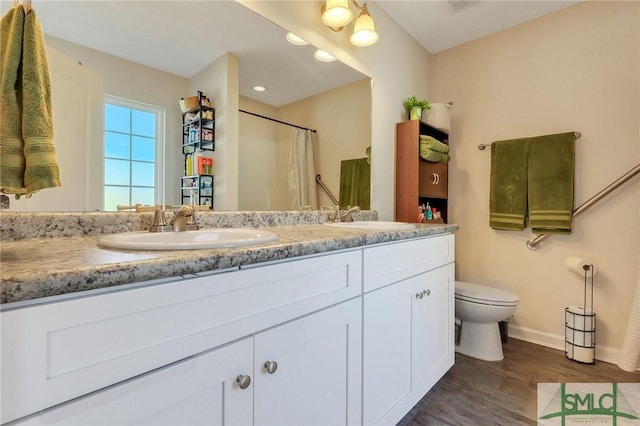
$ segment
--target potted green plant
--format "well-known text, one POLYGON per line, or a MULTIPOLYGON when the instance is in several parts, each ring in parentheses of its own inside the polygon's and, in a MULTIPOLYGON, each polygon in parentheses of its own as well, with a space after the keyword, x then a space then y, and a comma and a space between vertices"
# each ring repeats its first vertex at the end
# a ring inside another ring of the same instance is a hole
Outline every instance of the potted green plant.
POLYGON ((430 110, 430 105, 429 101, 424 99, 420 101, 416 96, 412 96, 403 100, 403 105, 409 112, 409 120, 420 120, 422 115, 422 110, 430 110))

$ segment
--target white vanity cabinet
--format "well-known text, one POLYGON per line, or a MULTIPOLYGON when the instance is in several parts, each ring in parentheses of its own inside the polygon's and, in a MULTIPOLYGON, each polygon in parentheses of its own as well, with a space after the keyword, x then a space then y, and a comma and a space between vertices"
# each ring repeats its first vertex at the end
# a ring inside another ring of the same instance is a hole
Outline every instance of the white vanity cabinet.
POLYGON ((232 344, 179 362, 44 411, 11 424, 20 425, 53 425, 76 426, 105 425, 232 425, 243 426, 252 424, 253 418, 253 389, 246 377, 252 377, 253 361, 253 343, 251 337, 232 344))
MULTIPOLYGON (((255 376, 263 373, 255 366, 272 359, 280 363, 280 368, 273 378, 296 378, 303 370, 314 375, 305 391, 296 393, 299 398, 316 398, 322 389, 309 390, 315 381, 328 380, 336 388, 336 374, 321 369, 355 370, 361 359, 361 337, 362 251, 354 250, 339 253, 299 259, 148 286, 5 311, 1 313, 2 353, 1 374, 2 403, 0 412, 3 424, 46 409, 51 409, 51 415, 41 414, 42 418, 63 420, 46 424, 66 424, 64 406, 52 407, 79 397, 88 399, 86 404, 91 405, 96 391, 108 391, 109 386, 116 385, 109 395, 127 394, 131 388, 126 381, 136 377, 152 385, 141 393, 151 398, 163 390, 156 388, 156 377, 171 377, 191 365, 209 364, 215 352, 206 352, 241 339, 250 339, 249 365, 226 370, 223 363, 211 378, 211 385, 236 393, 234 382, 239 375, 247 375, 255 382, 255 376), (315 358, 307 361, 297 359, 296 349, 308 357, 312 353, 315 358), (178 366, 177 362, 184 362, 186 367, 178 366), (254 358, 254 349, 261 359, 254 358)), ((274 389, 265 376, 256 382, 267 391, 263 397, 258 392, 257 407, 275 407, 297 382, 282 383, 281 396, 268 396, 274 389)), ((357 414, 360 410, 360 373, 349 371, 350 375, 341 377, 343 387, 349 390, 349 404, 358 406, 357 414)), ((325 416, 339 415, 346 419, 346 397, 342 407, 327 404, 322 408, 342 410, 325 416)), ((306 407, 316 407, 322 400, 306 401, 306 407)), ((360 423, 360 416, 356 415, 353 423, 360 423)), ((247 389, 253 394, 255 383, 247 389)), ((251 402, 251 424, 254 420, 251 402)))
POLYGON ((364 271, 379 269, 380 273, 365 274, 365 287, 374 289, 364 295, 363 382, 363 421, 364 425, 383 424, 396 424, 428 391, 454 363, 454 290, 453 237, 449 235, 399 244, 391 244, 365 250, 364 271))
POLYGON ((179 277, 168 282, 127 286, 111 292, 87 293, 0 312, 1 420, 0 424, 78 425, 106 424, 113 425, 348 425, 395 424, 453 364, 454 235, 446 234, 255 265, 199 276, 179 277))
POLYGON ((331 425, 361 425, 361 419, 361 314, 361 299, 357 298, 256 335, 255 340, 254 425, 326 426, 331 425))

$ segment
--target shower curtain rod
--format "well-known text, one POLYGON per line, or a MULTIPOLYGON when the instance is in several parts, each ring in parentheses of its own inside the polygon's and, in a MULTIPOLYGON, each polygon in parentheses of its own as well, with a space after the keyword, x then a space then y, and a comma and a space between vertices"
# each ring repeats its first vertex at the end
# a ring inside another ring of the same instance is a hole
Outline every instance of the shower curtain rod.
POLYGON ((244 113, 275 122, 286 125, 304 130, 308 130, 314 133, 317 133, 315 129, 312 129, 300 126, 286 122, 282 121, 269 117, 258 114, 240 109, 239 110, 239 111, 244 113))

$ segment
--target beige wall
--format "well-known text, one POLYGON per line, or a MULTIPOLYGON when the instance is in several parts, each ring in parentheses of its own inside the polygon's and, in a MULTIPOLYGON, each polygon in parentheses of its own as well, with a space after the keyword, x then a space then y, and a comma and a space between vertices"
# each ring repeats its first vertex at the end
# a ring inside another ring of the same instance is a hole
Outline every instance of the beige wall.
POLYGON ((202 153, 206 156, 213 158, 214 190, 214 210, 238 210, 239 142, 239 78, 239 60, 233 53, 227 53, 209 65, 189 80, 190 93, 195 93, 199 90, 211 99, 213 105, 216 109, 215 126, 215 151, 202 153))
POLYGON ((597 315, 597 358, 617 361, 629 313, 639 248, 640 179, 636 177, 575 220, 572 236, 551 236, 535 253, 524 246, 531 232, 494 231, 488 227, 488 203, 490 151, 478 151, 477 144, 503 139, 576 130, 583 134, 576 146, 576 206, 583 202, 640 161, 640 2, 587 2, 433 56, 429 75, 430 100, 453 101, 451 142, 453 159, 450 165, 450 219, 461 226, 456 236, 457 278, 503 288, 520 296, 520 304, 510 325, 513 335, 552 346, 563 347, 564 307, 582 303, 583 278, 562 266, 567 256, 586 256, 593 259, 599 271, 595 281, 595 308, 597 315))
MULTIPOLYGON (((241 108, 262 115, 316 130, 318 139, 318 150, 317 172, 321 174, 323 181, 335 196, 339 196, 340 161, 344 159, 365 157, 365 149, 370 145, 371 111, 371 100, 370 79, 365 79, 277 108, 272 107, 247 98, 241 98, 241 108)), ((294 128, 242 113, 240 119, 240 175, 239 210, 286 210, 292 208, 288 190, 288 161, 290 145, 294 128)), ((332 204, 326 194, 319 192, 320 205, 331 206, 332 204)))
POLYGON ((368 8, 375 21, 376 29, 380 35, 380 41, 373 46, 362 48, 353 47, 348 40, 353 24, 349 24, 346 30, 341 32, 334 32, 323 25, 320 19, 320 1, 273 1, 237 0, 241 3, 288 30, 295 33, 314 45, 329 52, 339 60, 372 78, 372 106, 371 119, 372 171, 371 208, 378 210, 381 221, 393 219, 394 205, 394 171, 393 164, 394 152, 395 124, 406 119, 406 113, 402 106, 402 100, 408 96, 428 97, 428 69, 430 54, 423 48, 383 11, 373 3, 368 4, 368 8))
MULTIPOLYGON (((179 202, 179 178, 184 170, 180 154, 181 138, 181 113, 177 100, 189 93, 187 79, 106 54, 52 37, 46 36, 47 47, 56 53, 49 55, 50 68, 60 68, 63 61, 76 63, 79 71, 83 68, 91 69, 102 79, 103 85, 102 95, 111 95, 164 108, 165 114, 165 135, 166 147, 165 178, 166 202, 174 204, 179 202), (173 150, 176 154, 171 156, 173 150)), ((91 147, 98 145, 102 150, 102 118, 88 127, 86 139, 69 141, 56 136, 56 145, 70 143, 75 145, 82 144, 91 147)), ((94 181, 96 171, 102 171, 102 152, 88 158, 78 150, 72 161, 85 163, 89 172, 88 181, 94 181)), ((70 114, 63 117, 59 116, 54 117, 56 134, 60 136, 66 133, 65 127, 77 126, 77 116, 70 114)), ((56 81, 52 81, 53 96, 58 99, 69 95, 64 92, 56 91, 56 81)), ((102 192, 101 184, 92 184, 98 188, 88 188, 89 197, 102 192)), ((101 205, 93 200, 88 203, 88 209, 102 209, 101 205)), ((102 107, 104 98, 97 100, 102 107)), ((69 184, 63 181, 63 187, 69 184)), ((68 154, 74 154, 71 149, 68 154)), ((66 171, 62 169, 63 177, 66 171)), ((54 98, 54 102, 61 101, 54 98)))
MULTIPOLYGON (((365 150, 371 143, 371 84, 370 79, 367 78, 279 108, 277 113, 279 119, 317 130, 318 144, 318 171, 321 175, 323 181, 335 197, 339 199, 339 182, 341 161, 345 159, 362 158, 366 156, 365 150)), ((332 206, 332 202, 323 192, 319 191, 319 206, 332 206)))

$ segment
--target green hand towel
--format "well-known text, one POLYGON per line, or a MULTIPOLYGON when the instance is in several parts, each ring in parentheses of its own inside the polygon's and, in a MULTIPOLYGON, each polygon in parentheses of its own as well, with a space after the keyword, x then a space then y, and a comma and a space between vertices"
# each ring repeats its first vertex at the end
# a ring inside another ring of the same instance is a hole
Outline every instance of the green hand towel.
POLYGON ((41 26, 33 8, 25 17, 23 8, 18 6, 13 8, 2 19, 1 29, 2 43, 2 51, 6 53, 2 61, 1 71, 2 103, 3 112, 0 124, 0 154, 2 152, 0 189, 6 193, 13 193, 18 198, 25 193, 28 198, 37 190, 60 186, 60 173, 53 143, 53 126, 50 77, 44 39, 41 26))
POLYGON ((450 161, 450 157, 448 154, 421 147, 420 150, 420 155, 424 160, 432 162, 447 163, 450 161))
POLYGON ((495 141, 491 148, 490 197, 490 227, 494 229, 507 230, 520 230, 524 229, 527 207, 528 158, 529 138, 495 141))
POLYGON ((0 70, 0 190, 7 193, 24 193, 24 179, 25 160, 23 152, 23 143, 21 131, 20 107, 18 99, 18 90, 19 72, 22 54, 24 19, 24 9, 20 6, 11 9, 3 16, 0 25, 0 44, 2 55, 0 70))
POLYGON ((435 151, 447 154, 450 148, 447 144, 441 142, 434 138, 430 136, 424 135, 420 135, 420 148, 426 148, 435 151))
POLYGON ((572 223, 574 196, 575 135, 574 131, 566 133, 531 138, 528 169, 529 175, 528 195, 529 199, 529 221, 533 232, 537 234, 570 234, 572 230, 572 223))
POLYGON ((339 199, 339 203, 342 208, 349 206, 358 206, 363 210, 370 210, 370 166, 366 158, 357 159, 343 160, 341 163, 339 199))

